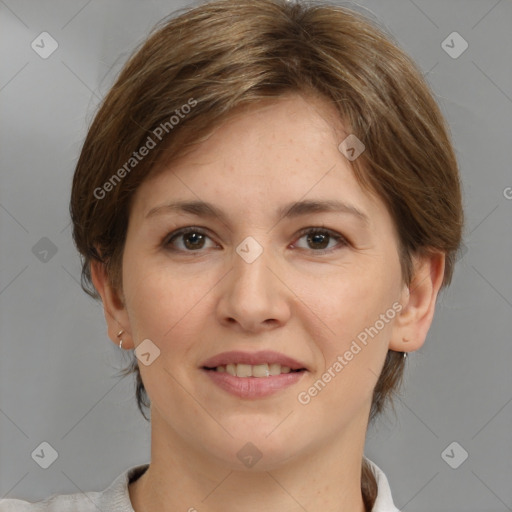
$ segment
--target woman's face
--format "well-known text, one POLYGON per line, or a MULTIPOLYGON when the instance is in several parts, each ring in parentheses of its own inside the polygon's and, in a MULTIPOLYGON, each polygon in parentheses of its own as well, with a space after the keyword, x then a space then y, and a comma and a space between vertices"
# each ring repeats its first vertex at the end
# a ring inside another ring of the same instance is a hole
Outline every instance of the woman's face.
POLYGON ((289 95, 239 114, 221 126, 197 150, 142 185, 136 193, 130 214, 123 264, 123 295, 125 308, 120 321, 137 347, 146 340, 138 352, 140 372, 152 404, 153 434, 232 466, 243 467, 245 454, 263 454, 259 467, 270 467, 297 456, 313 453, 321 447, 364 436, 374 387, 394 335, 395 323, 406 293, 401 276, 395 227, 384 203, 358 186, 348 160, 337 147, 349 133, 335 132, 328 105, 296 95, 289 95), (255 355, 255 359, 244 359, 244 355, 222 356, 209 366, 253 362, 254 366, 232 366, 224 371, 204 368, 214 356, 234 351, 255 355), (282 372, 285 357, 296 361, 301 371, 261 377, 242 377, 250 372, 266 376, 266 362, 272 374, 282 372), (181 210, 166 205, 177 202, 206 202, 223 217, 212 216, 205 206, 181 210), (311 203, 341 203, 333 209, 311 207, 311 203), (192 228, 188 234, 178 234, 183 228, 192 228), (262 350, 275 353, 259 355, 262 350))

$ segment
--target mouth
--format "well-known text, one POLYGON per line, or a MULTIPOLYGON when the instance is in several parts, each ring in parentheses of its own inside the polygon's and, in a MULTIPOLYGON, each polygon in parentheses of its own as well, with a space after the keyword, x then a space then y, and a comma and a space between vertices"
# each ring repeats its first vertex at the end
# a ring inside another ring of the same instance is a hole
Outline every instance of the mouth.
POLYGON ((284 373, 309 370, 305 364, 292 358, 284 354, 268 350, 256 352, 231 351, 218 354, 203 362, 201 368, 212 371, 224 372, 234 376, 243 377, 267 377, 284 373))
POLYGON ((219 354, 209 359, 203 363, 200 369, 213 383, 226 392, 239 398, 248 399, 257 399, 269 396, 287 388, 299 382, 309 370, 304 364, 288 356, 272 351, 262 351, 255 353, 233 351, 219 354))
POLYGON ((204 370, 217 372, 220 373, 226 373, 232 376, 244 378, 252 377, 259 378, 266 378, 283 374, 306 372, 306 368, 301 368, 293 369, 288 366, 282 365, 278 363, 266 363, 255 365, 236 363, 238 364, 229 363, 231 364, 221 365, 214 367, 202 366, 204 370))

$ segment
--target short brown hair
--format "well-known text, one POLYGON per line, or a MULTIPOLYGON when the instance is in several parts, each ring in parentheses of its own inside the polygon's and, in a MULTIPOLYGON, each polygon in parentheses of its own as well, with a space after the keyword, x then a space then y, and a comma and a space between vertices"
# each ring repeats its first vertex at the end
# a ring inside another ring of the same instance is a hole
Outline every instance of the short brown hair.
MULTIPOLYGON (((408 285, 412 277, 411 255, 430 251, 443 251, 446 256, 443 286, 450 284, 457 250, 461 241, 463 216, 458 167, 445 121, 421 72, 390 35, 369 19, 355 11, 325 2, 288 2, 284 0, 217 0, 188 9, 161 22, 150 36, 128 61, 102 103, 88 132, 74 175, 70 207, 74 240, 82 258, 82 288, 95 298, 100 298, 91 282, 90 264, 93 259, 104 263, 111 284, 122 291, 121 265, 131 200, 139 185, 159 168, 156 163, 177 158, 199 143, 237 107, 291 92, 319 96, 334 106, 347 130, 363 142, 366 149, 351 165, 361 185, 378 195, 388 207, 398 231, 403 279, 408 285), (112 181, 113 176, 149 138, 164 123, 168 128, 158 146, 117 181, 112 181), (172 128, 168 120, 192 99, 197 104, 172 128), (108 199, 98 198, 98 190, 108 189, 108 199)), ((381 411, 386 400, 401 382, 404 360, 401 353, 389 351, 374 393, 370 419, 381 411)), ((137 372, 137 401, 140 410, 149 404, 135 357, 126 373, 137 372)))

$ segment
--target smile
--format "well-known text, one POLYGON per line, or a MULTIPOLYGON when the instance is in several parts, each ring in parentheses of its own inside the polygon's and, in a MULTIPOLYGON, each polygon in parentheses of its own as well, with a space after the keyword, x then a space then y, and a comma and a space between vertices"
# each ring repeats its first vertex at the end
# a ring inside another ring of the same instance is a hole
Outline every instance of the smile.
POLYGON ((239 398, 246 399, 257 399, 264 398, 282 391, 299 382, 307 372, 305 369, 295 370, 276 364, 269 365, 265 364, 251 366, 243 364, 238 365, 232 364, 209 369, 203 367, 201 370, 217 387, 230 394, 239 398), (252 375, 253 372, 265 374, 261 377, 252 375), (237 375, 239 371, 241 376, 237 375), (247 375, 250 371, 251 375, 247 375))
POLYGON ((245 364, 240 363, 238 364, 233 364, 221 365, 214 368, 206 368, 204 369, 213 370, 222 373, 227 373, 232 376, 247 378, 247 377, 266 378, 272 376, 283 374, 287 374, 291 372, 297 372, 302 370, 292 370, 289 366, 285 366, 278 363, 267 363, 255 365, 245 364))

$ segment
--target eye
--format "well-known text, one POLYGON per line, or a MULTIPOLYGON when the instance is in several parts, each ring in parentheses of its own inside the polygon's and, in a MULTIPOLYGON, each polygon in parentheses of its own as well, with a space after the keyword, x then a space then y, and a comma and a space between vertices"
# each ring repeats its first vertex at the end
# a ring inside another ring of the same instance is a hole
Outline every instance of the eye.
POLYGON ((306 237, 306 242, 314 247, 310 250, 318 254, 329 253, 338 248, 344 247, 348 245, 347 241, 341 234, 326 228, 311 227, 303 229, 299 234, 300 236, 299 240, 306 237), (328 248, 329 242, 336 241, 338 243, 333 247, 328 248), (336 247, 336 245, 340 246, 342 247, 336 247))
MULTIPOLYGON (((329 253, 337 249, 347 246, 349 242, 340 234, 327 228, 319 227, 310 227, 302 229, 299 233, 299 240, 306 237, 306 243, 312 245, 312 248, 305 248, 317 254, 329 253), (332 247, 328 247, 331 241, 338 242, 332 247)), ((172 233, 163 241, 163 245, 167 248, 171 250, 186 252, 195 252, 205 248, 205 241, 210 238, 202 229, 191 226, 176 231, 172 233), (181 248, 177 242, 182 242, 181 248)))
POLYGON ((203 248, 206 239, 209 238, 203 230, 193 227, 188 227, 179 230, 173 233, 164 240, 164 246, 173 250, 179 250, 187 252, 192 252, 203 248), (176 248, 175 245, 175 240, 182 241, 184 242, 184 246, 176 248))

